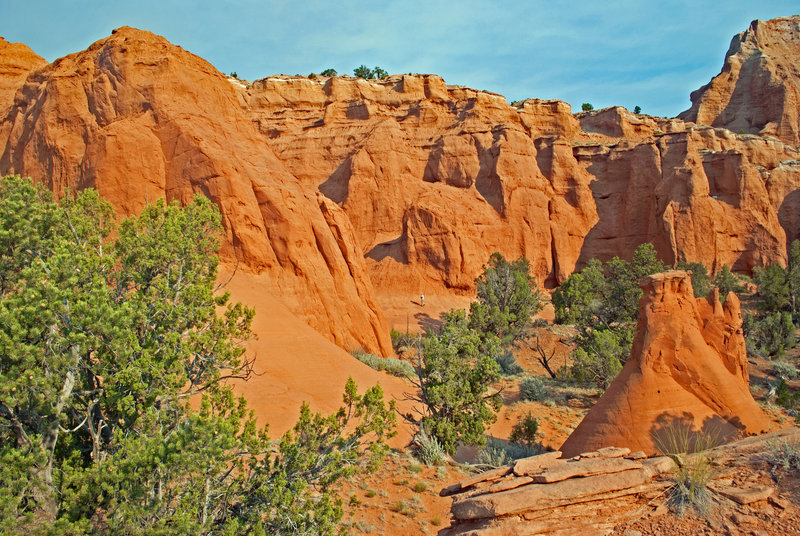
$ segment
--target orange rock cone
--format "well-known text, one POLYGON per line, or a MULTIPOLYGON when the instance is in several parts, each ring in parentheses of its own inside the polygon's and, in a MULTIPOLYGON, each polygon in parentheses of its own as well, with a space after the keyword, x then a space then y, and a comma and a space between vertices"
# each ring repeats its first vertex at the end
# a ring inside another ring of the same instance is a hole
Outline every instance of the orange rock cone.
POLYGON ((566 457, 612 445, 653 454, 679 429, 692 435, 708 435, 719 441, 727 441, 742 435, 760 433, 770 429, 770 422, 750 394, 745 345, 739 299, 732 292, 720 304, 716 288, 707 298, 694 298, 690 275, 682 271, 671 271, 647 277, 641 284, 644 293, 639 306, 639 322, 630 358, 612 384, 560 449, 566 457))

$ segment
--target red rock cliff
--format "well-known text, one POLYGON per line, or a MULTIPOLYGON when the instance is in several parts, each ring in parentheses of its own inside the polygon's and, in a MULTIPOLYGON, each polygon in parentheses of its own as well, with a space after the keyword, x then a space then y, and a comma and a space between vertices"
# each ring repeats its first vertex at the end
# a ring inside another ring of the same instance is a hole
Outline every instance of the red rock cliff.
POLYGON ((468 293, 488 256, 496 250, 510 257, 527 256, 538 281, 552 287, 592 258, 628 257, 640 243, 653 242, 665 262, 700 261, 715 270, 727 265, 742 271, 786 260, 786 245, 800 233, 797 222, 800 205, 800 151, 775 139, 733 133, 725 129, 636 115, 618 107, 572 117, 565 102, 530 100, 510 105, 496 95, 445 85, 439 77, 423 74, 370 81, 342 78, 310 80, 296 77, 269 77, 242 91, 249 113, 281 161, 309 188, 316 188, 343 208, 354 225, 374 281, 383 293, 418 287, 468 293))
MULTIPOLYGON (((17 89, 14 97, 0 95, 0 173, 16 172, 40 178, 60 193, 67 187, 94 186, 123 213, 137 212, 148 200, 164 196, 185 201, 195 192, 203 192, 220 204, 228 237, 221 255, 228 262, 240 261, 250 271, 269 274, 273 289, 297 315, 341 346, 389 352, 387 328, 375 296, 418 296, 420 292, 471 295, 474 280, 492 252, 528 257, 538 282, 553 287, 592 258, 628 257, 639 244, 652 241, 665 262, 700 261, 716 271, 725 264, 742 271, 786 260, 786 244, 800 236, 800 150, 773 137, 736 133, 724 128, 633 114, 620 107, 573 115, 567 103, 533 99, 509 104, 502 96, 447 84, 436 75, 393 76, 379 82, 343 77, 268 77, 249 85, 227 79, 208 63, 150 33, 124 28, 86 50, 37 69, 35 58, 0 81, 17 89)), ((756 33, 739 41, 777 52, 795 40, 794 19, 758 24, 756 33)), ((796 77, 770 79, 789 96, 796 77)), ((797 110, 786 104, 784 116, 797 122, 797 110)))
POLYGON ((30 74, 0 124, 0 172, 29 175, 60 193, 67 188, 94 187, 123 214, 137 213, 147 202, 160 198, 187 202, 196 192, 207 195, 221 208, 226 237, 221 253, 226 262, 239 262, 249 271, 270 274, 272 289, 299 316, 344 348, 361 346, 378 353, 391 352, 388 329, 377 306, 358 241, 346 215, 332 201, 305 187, 283 167, 244 113, 231 83, 207 62, 153 34, 130 28, 121 28, 83 52, 70 55, 30 74))

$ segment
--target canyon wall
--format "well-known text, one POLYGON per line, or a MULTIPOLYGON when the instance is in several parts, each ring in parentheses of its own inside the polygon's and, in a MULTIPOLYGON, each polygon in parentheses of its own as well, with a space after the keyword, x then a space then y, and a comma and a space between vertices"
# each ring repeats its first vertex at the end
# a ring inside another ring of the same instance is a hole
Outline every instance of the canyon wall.
POLYGON ((219 204, 226 232, 222 261, 254 274, 267 274, 271 291, 295 314, 343 348, 391 353, 387 327, 378 299, 387 296, 417 296, 421 293, 473 295, 475 278, 494 250, 510 258, 526 255, 539 284, 551 289, 592 258, 629 257, 639 244, 652 241, 664 262, 699 261, 715 271, 726 265, 745 273, 769 263, 785 263, 787 243, 800 236, 800 156, 796 139, 798 76, 786 63, 796 57, 797 19, 759 22, 735 38, 722 74, 693 95, 693 107, 677 120, 638 115, 618 107, 573 115, 564 101, 530 99, 510 104, 500 95, 447 84, 436 75, 398 75, 379 80, 333 77, 272 76, 250 83, 225 77, 207 62, 151 33, 124 27, 85 50, 48 64, 24 46, 0 41, 0 172, 30 175, 60 195, 68 188, 96 187, 123 214, 131 214, 158 197, 185 202, 199 192, 219 204), (748 126, 739 129, 743 110, 760 110, 757 100, 779 86, 782 100, 767 112, 751 112, 748 126), (758 84, 768 71, 768 90, 758 84))

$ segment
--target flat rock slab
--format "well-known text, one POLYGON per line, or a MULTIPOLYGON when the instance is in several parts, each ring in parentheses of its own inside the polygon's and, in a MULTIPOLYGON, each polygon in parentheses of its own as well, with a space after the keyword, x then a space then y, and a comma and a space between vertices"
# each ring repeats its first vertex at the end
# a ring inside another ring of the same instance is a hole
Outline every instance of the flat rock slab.
POLYGON ((501 480, 484 489, 480 490, 481 493, 496 493, 516 488, 533 482, 533 477, 525 476, 501 480))
POLYGON ((569 462, 549 468, 545 471, 539 474, 533 475, 534 483, 550 483, 557 482, 577 477, 585 477, 603 474, 616 473, 633 469, 641 469, 643 466, 641 462, 619 458, 590 458, 582 460, 569 462))
POLYGON ((441 490, 440 496, 447 496, 455 494, 480 483, 499 479, 508 474, 513 470, 510 466, 504 466, 499 468, 476 474, 457 483, 448 486, 441 490))
POLYGON ((466 498, 455 497, 451 511, 454 517, 459 520, 484 519, 514 514, 519 514, 554 508, 611 492, 639 487, 651 478, 650 472, 640 468, 608 474, 565 480, 549 484, 539 484, 533 483, 497 493, 488 493, 466 498))
POLYGON ((745 505, 768 499, 775 491, 773 487, 759 484, 751 484, 746 487, 721 486, 712 488, 718 493, 728 498, 741 505, 745 505))
POLYGON ((623 457, 629 455, 631 452, 629 448, 619 447, 605 447, 596 450, 600 457, 607 458, 614 458, 623 457))
POLYGON ((537 474, 548 468, 566 463, 566 461, 560 459, 561 455, 561 451, 556 451, 517 460, 513 468, 514 475, 523 476, 537 474))

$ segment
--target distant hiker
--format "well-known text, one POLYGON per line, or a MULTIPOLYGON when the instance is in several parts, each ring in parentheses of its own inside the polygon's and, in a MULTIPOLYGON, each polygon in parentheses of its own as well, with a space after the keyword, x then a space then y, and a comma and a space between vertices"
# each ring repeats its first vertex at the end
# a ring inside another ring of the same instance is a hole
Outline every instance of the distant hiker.
POLYGON ((424 293, 421 293, 420 298, 420 305, 423 306, 424 306, 424 293))

